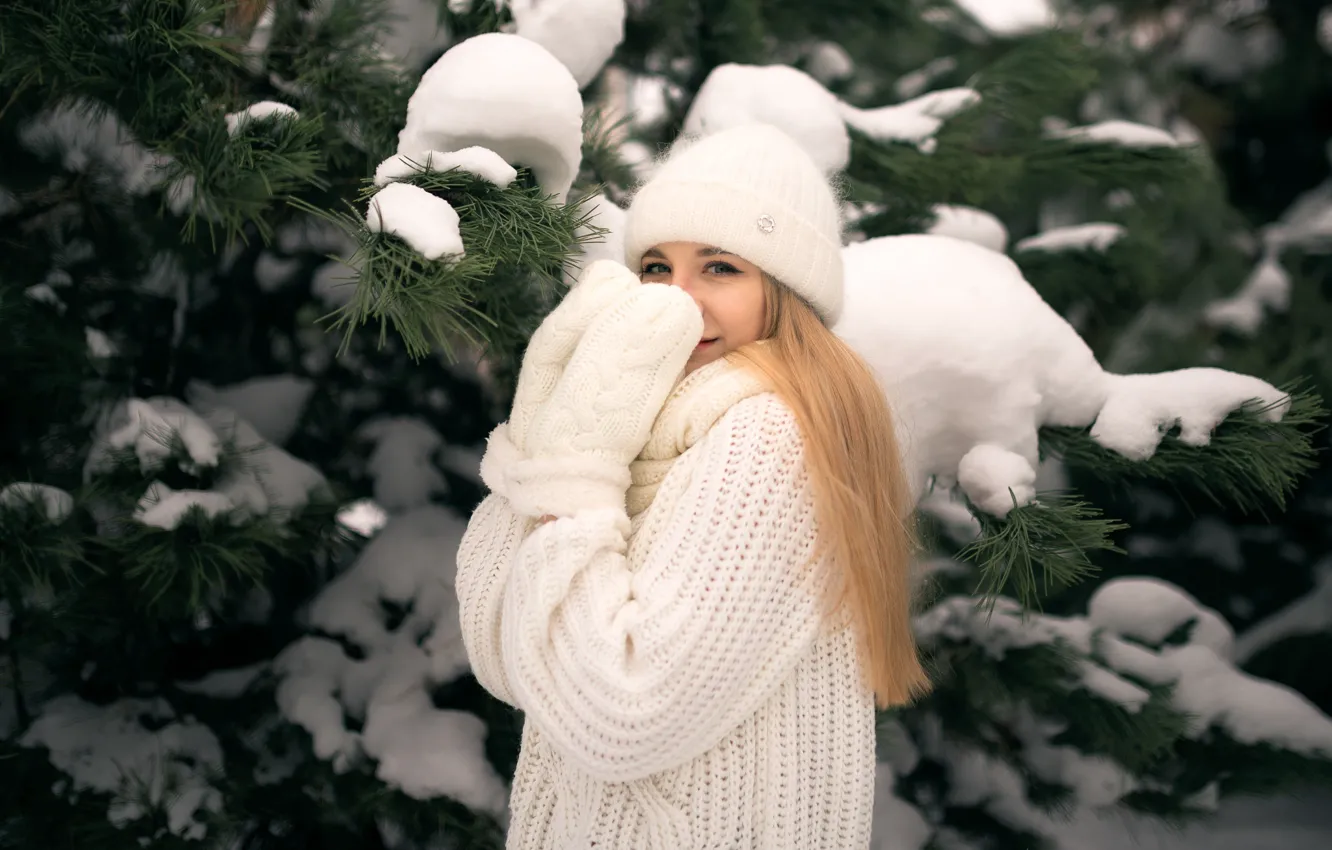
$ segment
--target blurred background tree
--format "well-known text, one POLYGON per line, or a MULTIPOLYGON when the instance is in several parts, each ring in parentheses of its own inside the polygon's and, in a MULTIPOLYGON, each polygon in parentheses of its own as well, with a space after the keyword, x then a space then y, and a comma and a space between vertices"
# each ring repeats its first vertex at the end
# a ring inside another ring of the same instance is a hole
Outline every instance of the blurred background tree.
MULTIPOLYGON (((819 4, 748 0, 394 0, 19 0, 1 7, 0 334, 6 407, 0 451, 0 755, 14 790, 0 805, 0 834, 13 846, 500 847, 521 717, 476 685, 458 641, 451 554, 483 489, 475 471, 485 436, 505 416, 524 341, 586 258, 618 255, 617 213, 672 139, 742 117, 808 130, 801 140, 840 177, 852 241, 919 232, 958 236, 1010 257, 1112 372, 1217 366, 1329 395, 1322 316, 1328 225, 1327 16, 1311 2, 1016 5, 920 0, 819 4), (392 237, 385 184, 421 189, 456 213, 462 262, 424 260, 425 237, 392 237), (416 172, 420 161, 368 182, 411 138, 445 152, 479 144, 509 162, 416 172), (509 31, 544 51, 502 45, 436 62, 470 37, 509 31), (577 128, 571 148, 538 114, 577 128), (472 131, 440 128, 474 113, 472 131), (541 154, 502 155, 520 141, 541 154), (797 68, 751 74, 735 65, 797 68)), ((1190 455, 1168 439, 1161 456, 1197 471, 1154 483, 1109 462, 1080 433, 1046 432, 1041 488, 1075 490, 1125 531, 1071 513, 1023 514, 1084 535, 1055 556, 1092 559, 1101 574, 1045 598, 1039 615, 1002 598, 989 615, 972 598, 979 578, 1019 547, 966 548, 1014 531, 942 492, 925 503, 938 545, 927 565, 938 591, 919 628, 939 672, 939 693, 915 709, 883 717, 875 842, 882 847, 1032 848, 1057 842, 1059 814, 1123 808, 1185 821, 1242 792, 1273 793, 1328 774, 1332 724, 1293 696, 1241 677, 1225 661, 1235 627, 1234 660, 1331 708, 1327 674, 1309 660, 1328 644, 1332 581, 1323 567, 1327 473, 1299 476, 1312 403, 1280 428, 1232 417, 1214 449, 1190 455), (1285 717, 1223 702, 1225 695, 1273 700, 1285 717), (1156 604, 1145 632, 1120 617, 1143 603, 1156 604)))

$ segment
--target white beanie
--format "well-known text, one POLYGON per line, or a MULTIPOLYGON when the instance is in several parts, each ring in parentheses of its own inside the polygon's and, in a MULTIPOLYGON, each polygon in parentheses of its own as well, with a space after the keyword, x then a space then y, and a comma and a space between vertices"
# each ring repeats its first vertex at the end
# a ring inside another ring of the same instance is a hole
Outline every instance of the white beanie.
POLYGON ((843 273, 839 208, 830 185, 814 162, 796 142, 774 126, 754 123, 728 129, 676 147, 659 169, 637 192, 629 208, 625 226, 626 264, 637 271, 645 252, 657 245, 676 241, 697 242, 722 249, 751 262, 809 301, 828 327, 840 317, 843 300, 843 273))

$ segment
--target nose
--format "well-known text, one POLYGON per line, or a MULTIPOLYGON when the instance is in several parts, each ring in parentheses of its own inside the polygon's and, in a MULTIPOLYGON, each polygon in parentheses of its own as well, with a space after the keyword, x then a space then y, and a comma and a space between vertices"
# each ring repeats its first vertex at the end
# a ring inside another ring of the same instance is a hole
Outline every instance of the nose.
POLYGON ((687 270, 673 269, 670 283, 682 289, 693 298, 696 304, 702 311, 703 305, 699 295, 701 291, 695 276, 687 270))

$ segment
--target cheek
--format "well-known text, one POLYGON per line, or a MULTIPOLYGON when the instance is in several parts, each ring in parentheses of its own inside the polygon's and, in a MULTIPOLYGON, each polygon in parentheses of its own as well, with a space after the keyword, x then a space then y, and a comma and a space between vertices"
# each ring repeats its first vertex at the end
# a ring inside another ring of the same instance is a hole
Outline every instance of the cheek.
POLYGON ((760 337, 764 324, 764 302, 761 289, 756 293, 749 291, 737 291, 729 294, 723 305, 718 305, 724 312, 719 318, 724 322, 730 336, 749 342, 760 337))

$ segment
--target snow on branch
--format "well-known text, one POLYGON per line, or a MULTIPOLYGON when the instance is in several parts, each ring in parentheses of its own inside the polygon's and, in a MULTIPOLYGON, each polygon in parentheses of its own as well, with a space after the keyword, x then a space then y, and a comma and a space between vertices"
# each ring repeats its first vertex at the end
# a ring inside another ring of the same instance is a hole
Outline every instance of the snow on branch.
POLYGON ((211 730, 190 718, 179 718, 165 700, 122 699, 104 706, 93 705, 68 694, 48 701, 18 743, 26 747, 46 747, 52 764, 70 777, 74 789, 111 794, 107 815, 117 827, 162 812, 170 834, 186 839, 199 840, 207 836, 206 817, 222 808, 222 794, 210 784, 209 775, 224 771, 222 748, 211 730), (143 719, 151 719, 151 728, 142 724, 143 719))
POLYGON ((305 637, 285 649, 273 665, 280 680, 276 697, 283 716, 310 732, 317 757, 330 761, 337 772, 346 771, 365 758, 374 759, 379 779, 418 799, 447 796, 470 807, 500 816, 507 804, 508 790, 485 757, 486 726, 475 714, 434 708, 429 691, 467 672, 468 662, 461 636, 457 599, 453 591, 453 562, 442 553, 456 552, 466 523, 444 509, 429 504, 392 518, 349 569, 322 590, 310 606, 310 626, 354 645, 364 657, 351 659, 337 642, 321 637, 305 637), (360 730, 347 728, 345 716, 361 720, 360 730))
POLYGON ((703 135, 746 123, 766 123, 780 128, 798 142, 826 173, 846 168, 851 154, 849 126, 877 141, 910 143, 925 153, 935 149, 934 135, 946 119, 978 102, 981 96, 971 88, 955 88, 931 92, 900 104, 872 109, 861 109, 842 102, 815 79, 801 70, 782 65, 757 66, 728 63, 713 69, 698 92, 684 123, 683 133, 703 135))
MULTIPOLYGON (((1078 333, 1037 294, 1011 259, 973 243, 945 236, 917 234, 872 239, 845 247, 846 308, 834 331, 873 366, 892 404, 909 477, 917 502, 930 488, 960 488, 986 530, 967 552, 984 565, 989 592, 1013 588, 1029 604, 1040 583, 1065 584, 1087 570, 1086 548, 1113 549, 1107 536, 1117 527, 1077 501, 1040 497, 1034 487, 1042 439, 1051 428, 1082 435, 1101 452, 1119 457, 1118 472, 1157 475, 1159 469, 1184 467, 1207 492, 1233 496, 1241 503, 1257 497, 1280 502, 1310 462, 1310 399, 1293 397, 1255 377, 1209 368, 1184 369, 1161 374, 1117 375, 1105 372, 1078 333), (1203 453, 1223 420, 1234 433, 1221 448, 1203 453), (1282 423, 1296 399, 1298 416, 1282 423), (1152 463, 1166 440, 1161 462, 1152 463)), ((1066 458, 1090 458, 1089 449, 1065 438, 1066 458)))
POLYGON ((503 33, 490 33, 471 37, 449 49, 425 72, 408 104, 405 126, 399 135, 398 152, 413 157, 425 151, 455 151, 474 146, 486 147, 510 163, 528 166, 548 193, 563 203, 576 176, 581 161, 583 105, 578 83, 562 63, 534 41, 503 33))

